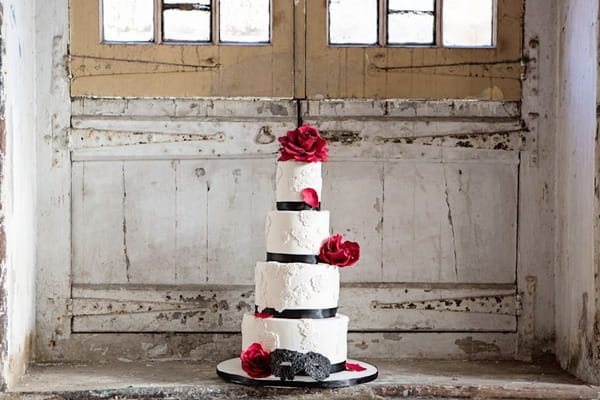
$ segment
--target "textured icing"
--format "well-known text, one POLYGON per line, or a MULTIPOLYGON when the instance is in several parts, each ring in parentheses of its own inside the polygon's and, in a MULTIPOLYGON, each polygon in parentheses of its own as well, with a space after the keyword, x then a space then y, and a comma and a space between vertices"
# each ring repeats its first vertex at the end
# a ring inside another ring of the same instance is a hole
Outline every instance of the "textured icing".
POLYGON ((268 214, 265 233, 266 233, 266 244, 267 252, 273 253, 292 254, 318 254, 322 243, 329 237, 329 211, 272 211, 268 214))
POLYGON ((304 353, 312 351, 325 355, 333 363, 338 363, 346 360, 347 352, 347 335, 348 317, 339 313, 334 318, 314 319, 292 319, 270 318, 263 319, 255 317, 250 313, 246 313, 243 318, 242 325, 242 348, 246 350, 252 343, 261 343, 267 350, 272 351, 278 348, 288 349, 304 353))
POLYGON ((267 262, 257 262, 255 270, 255 303, 260 309, 273 308, 280 312, 286 309, 324 309, 337 307, 339 295, 339 268, 326 264, 315 264, 267 262))
POLYGON ((320 200, 321 198, 322 183, 321 168, 321 162, 300 162, 291 160, 277 163, 276 182, 276 201, 280 202, 291 201, 302 201, 301 193, 304 188, 313 188, 317 193, 320 200))

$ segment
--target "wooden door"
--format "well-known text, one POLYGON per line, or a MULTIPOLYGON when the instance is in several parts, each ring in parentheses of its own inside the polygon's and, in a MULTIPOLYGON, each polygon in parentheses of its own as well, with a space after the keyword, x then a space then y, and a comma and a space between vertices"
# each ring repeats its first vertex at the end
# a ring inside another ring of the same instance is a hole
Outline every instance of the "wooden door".
MULTIPOLYGON (((206 49, 219 56, 220 70, 182 70, 156 62, 133 63, 101 53, 110 49, 91 42, 81 48, 82 38, 73 38, 73 76, 70 141, 70 183, 64 189, 71 198, 70 245, 72 261, 57 297, 66 301, 65 311, 50 305, 40 311, 39 360, 170 359, 223 359, 239 353, 241 314, 253 309, 254 263, 264 259, 264 223, 267 212, 274 207, 274 178, 278 136, 302 122, 319 126, 331 145, 331 161, 324 165, 323 206, 331 212, 331 229, 361 243, 364 252, 360 264, 343 270, 340 311, 350 315, 349 354, 354 357, 409 357, 512 358, 516 351, 517 318, 520 308, 515 282, 519 155, 523 137, 517 101, 376 99, 391 96, 416 96, 419 91, 405 92, 404 80, 392 81, 393 72, 374 73, 367 62, 381 50, 389 56, 408 49, 336 49, 325 46, 325 1, 275 1, 273 49, 260 49, 271 62, 261 63, 261 57, 226 63, 239 55, 223 56, 219 49, 206 49), (231 78, 241 70, 251 83, 234 88, 231 78), (263 93, 264 78, 251 71, 263 67, 272 85, 263 93), (103 97, 108 91, 132 97, 123 98, 103 97), (161 83, 143 84, 149 76, 165 80, 161 83), (248 94, 285 97, 234 98, 248 94), (280 40, 287 43, 279 54, 275 49, 280 40), (186 97, 220 94, 227 98, 186 97), (188 78, 204 82, 190 86, 188 78), (280 64, 273 57, 283 54, 280 64)), ((96 21, 78 8, 92 0, 72 1, 72 29, 96 21)), ((144 48, 141 54, 152 58, 164 54, 144 48)), ((188 56, 189 48, 163 50, 188 56)), ((409 80, 423 80, 416 67, 409 80)), ((51 278, 53 269, 48 267, 39 273, 51 278)), ((465 98, 470 89, 452 94, 465 98)), ((129 57, 129 48, 123 48, 121 57, 129 57)), ((454 77, 468 83, 468 76, 454 77)))

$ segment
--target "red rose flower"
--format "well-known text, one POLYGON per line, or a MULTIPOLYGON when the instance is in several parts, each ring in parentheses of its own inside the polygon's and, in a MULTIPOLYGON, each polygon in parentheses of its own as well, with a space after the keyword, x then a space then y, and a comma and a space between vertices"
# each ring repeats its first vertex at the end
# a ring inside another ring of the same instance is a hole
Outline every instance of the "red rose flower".
POLYGON ((281 144, 279 161, 295 160, 305 162, 317 162, 319 161, 326 162, 328 149, 326 140, 320 135, 318 130, 308 125, 302 125, 301 127, 287 132, 286 136, 279 137, 278 140, 281 144))
POLYGON ((366 368, 357 363, 358 364, 348 363, 346 361, 345 366, 346 370, 348 371, 352 371, 361 372, 366 370, 366 368))
POLYGON ((241 352, 240 356, 242 369, 252 378, 263 378, 271 375, 271 364, 270 353, 262 347, 261 343, 254 343, 245 350, 241 352))
POLYGON ((319 259, 322 261, 331 265, 335 265, 341 267, 350 266, 354 264, 359 260, 360 254, 360 247, 358 243, 349 241, 342 242, 342 235, 337 234, 327 239, 322 245, 320 249, 319 259))
POLYGON ((317 192, 312 188, 306 188, 301 191, 301 195, 304 202, 309 205, 315 208, 319 207, 319 200, 317 192))

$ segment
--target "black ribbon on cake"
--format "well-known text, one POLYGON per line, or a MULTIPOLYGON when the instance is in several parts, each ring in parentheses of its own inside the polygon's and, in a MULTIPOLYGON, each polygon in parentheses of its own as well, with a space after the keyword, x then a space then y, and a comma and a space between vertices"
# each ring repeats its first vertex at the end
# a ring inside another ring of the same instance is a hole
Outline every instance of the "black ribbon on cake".
POLYGON ((323 309, 286 309, 280 312, 275 310, 274 308, 265 308, 260 310, 258 306, 255 306, 255 312, 259 313, 263 313, 273 315, 274 317, 288 319, 297 319, 306 318, 315 319, 332 318, 336 316, 337 311, 337 307, 333 308, 323 309))
POLYGON ((306 203, 301 201, 295 202, 276 202, 276 206, 277 210, 282 211, 298 211, 309 210, 320 211, 320 202, 318 207, 314 207, 306 203))
POLYGON ((274 261, 284 263, 297 263, 318 264, 318 257, 315 255, 288 254, 278 253, 274 253, 266 252, 266 261, 274 261))

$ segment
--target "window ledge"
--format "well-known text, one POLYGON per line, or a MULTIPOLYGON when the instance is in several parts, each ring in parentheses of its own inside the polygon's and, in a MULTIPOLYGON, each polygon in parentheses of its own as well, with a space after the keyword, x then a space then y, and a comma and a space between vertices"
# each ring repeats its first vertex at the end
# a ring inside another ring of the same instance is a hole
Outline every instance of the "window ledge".
POLYGON ((120 362, 100 364, 53 364, 32 366, 20 384, 9 392, 0 395, 0 399, 104 399, 108 398, 131 399, 151 398, 156 399, 198 399, 250 398, 259 397, 301 399, 323 398, 323 392, 327 392, 327 399, 357 398, 438 397, 474 397, 482 399, 597 399, 600 387, 586 384, 574 378, 562 370, 553 362, 527 363, 512 361, 400 360, 365 360, 379 367, 379 377, 375 381, 361 385, 338 389, 310 389, 258 388, 226 383, 215 374, 215 362, 168 361, 160 362, 120 362))

